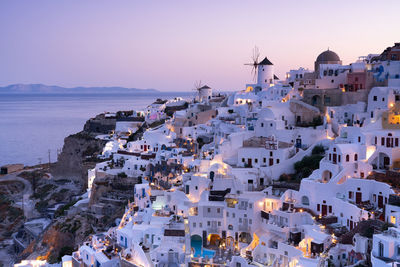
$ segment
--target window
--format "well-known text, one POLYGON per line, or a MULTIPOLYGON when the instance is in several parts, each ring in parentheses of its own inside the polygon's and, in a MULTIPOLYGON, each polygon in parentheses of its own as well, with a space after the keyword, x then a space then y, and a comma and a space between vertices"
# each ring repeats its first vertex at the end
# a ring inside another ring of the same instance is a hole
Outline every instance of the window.
POLYGON ((242 162, 245 162, 245 158, 242 158, 242 162))
POLYGON ((317 204, 317 211, 320 211, 320 204, 317 204))
POLYGON ((196 227, 196 223, 194 221, 193 223, 193 227, 195 228, 196 227))
POLYGON ((202 227, 202 223, 200 221, 199 226, 201 229, 202 227))
POLYGON ((379 244, 379 257, 383 257, 384 255, 384 247, 382 243, 380 241, 379 244))
POLYGON ((373 96, 373 101, 377 101, 377 96, 373 96))
POLYGON ((329 154, 329 161, 331 161, 331 154, 329 154))
POLYGON ((272 157, 273 156, 273 152, 271 150, 270 152, 270 156, 272 157))
POLYGON ((249 209, 252 209, 253 206, 252 203, 249 203, 249 209))
POLYGON ((258 163, 258 159, 256 157, 255 159, 255 163, 258 163))
POLYGON ((229 212, 226 212, 226 217, 229 217, 229 212))
POLYGON ((353 198, 353 193, 354 192, 350 191, 348 193, 348 198, 351 199, 353 198))
POLYGON ((261 127, 264 127, 264 123, 261 123, 261 127))
POLYGON ((354 156, 354 161, 357 161, 358 160, 358 156, 357 152, 354 156))
POLYGON ((266 158, 264 156, 263 161, 263 163, 266 163, 266 158))
POLYGON ((360 144, 361 140, 361 137, 359 135, 358 137, 358 141, 360 144))
POLYGON ((210 221, 207 221, 207 226, 210 226, 210 221))
POLYGON ((219 220, 218 222, 218 226, 221 226, 221 222, 219 220))
POLYGON ((324 103, 326 104, 330 104, 331 100, 330 97, 326 96, 324 98, 324 103))
POLYGON ((384 146, 385 144, 385 138, 383 137, 381 137, 381 145, 384 146))
POLYGON ((308 206, 309 204, 309 198, 306 196, 302 196, 302 199, 301 200, 303 205, 304 205, 308 206))
POLYGON ((346 162, 349 162, 349 159, 350 157, 347 153, 346 158, 346 162))
POLYGON ((217 208, 217 213, 220 213, 220 208, 217 208))
POLYGON ((209 208, 207 208, 207 212, 210 213, 211 211, 211 209, 209 208))
POLYGON ((239 223, 242 223, 242 218, 239 218, 239 223))
POLYGON ((235 218, 235 213, 232 213, 232 217, 235 218))

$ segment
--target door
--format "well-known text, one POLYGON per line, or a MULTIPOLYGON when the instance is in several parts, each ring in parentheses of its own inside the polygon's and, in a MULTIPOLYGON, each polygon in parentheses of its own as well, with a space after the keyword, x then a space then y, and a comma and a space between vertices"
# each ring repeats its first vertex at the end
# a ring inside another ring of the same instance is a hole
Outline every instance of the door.
POLYGON ((272 166, 273 164, 273 158, 269 158, 269 166, 272 166))
POLYGON ((379 208, 383 208, 383 196, 379 195, 378 198, 378 206, 379 208))
POLYGON ((385 155, 384 160, 384 167, 386 167, 390 164, 390 160, 388 156, 387 158, 385 155))
POLYGON ((327 205, 322 205, 322 213, 321 211, 322 215, 322 216, 326 216, 327 214, 327 205))
POLYGON ((250 158, 248 158, 248 167, 252 167, 252 159, 250 158))
POLYGON ((264 178, 260 178, 260 184, 261 186, 264 185, 264 178))
POLYGON ((353 226, 353 222, 354 221, 350 220, 350 230, 352 230, 354 225, 353 226))
POLYGON ((337 162, 337 155, 335 152, 333 155, 333 163, 336 164, 337 162))
POLYGON ((356 192, 356 204, 360 204, 362 201, 362 193, 360 192, 356 192))

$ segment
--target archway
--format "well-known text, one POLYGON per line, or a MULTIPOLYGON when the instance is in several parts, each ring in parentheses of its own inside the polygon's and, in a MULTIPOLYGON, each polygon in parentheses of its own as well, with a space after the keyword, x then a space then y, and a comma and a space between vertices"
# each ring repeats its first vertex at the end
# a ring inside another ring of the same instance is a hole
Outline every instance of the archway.
POLYGON ((214 181, 215 172, 213 171, 211 171, 210 174, 210 180, 213 181, 214 181))
POLYGON ((241 232, 239 235, 239 242, 244 243, 250 244, 252 240, 252 237, 250 233, 246 232, 241 232))
POLYGON ((378 164, 379 169, 385 169, 385 170, 389 169, 391 164, 391 160, 389 156, 385 153, 380 152, 378 158, 379 156, 378 160, 379 166, 378 164))
POLYGON ((328 171, 330 170, 325 170, 322 174, 322 179, 324 183, 325 181, 325 183, 329 181, 332 177, 332 172, 328 171))
POLYGON ((214 246, 218 247, 220 245, 221 241, 221 237, 217 234, 209 234, 208 238, 209 244, 210 246, 214 246))
POLYGON ((317 106, 320 105, 321 101, 321 97, 318 95, 314 95, 311 99, 311 103, 313 106, 317 106))

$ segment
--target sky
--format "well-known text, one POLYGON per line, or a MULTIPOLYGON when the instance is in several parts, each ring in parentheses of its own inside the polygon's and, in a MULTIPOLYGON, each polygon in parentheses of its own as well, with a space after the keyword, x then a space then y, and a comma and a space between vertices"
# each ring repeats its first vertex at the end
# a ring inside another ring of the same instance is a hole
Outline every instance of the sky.
POLYGON ((246 83, 252 82, 251 68, 243 64, 251 62, 252 49, 257 45, 262 57, 266 56, 274 63, 277 76, 283 78, 287 70, 303 67, 312 69, 317 55, 328 48, 340 56, 344 64, 352 63, 360 56, 372 53, 380 53, 387 47, 400 41, 400 22, 398 16, 400 1, 338 0, 333 1, 321 0, 283 0, 279 1, 261 0, 191 0, 171 1, 116 0, 112 1, 94 0, 0 0, 0 86, 18 83, 38 83, 68 87, 83 86, 120 86, 132 88, 153 88, 162 91, 188 91, 193 89, 195 82, 199 80, 218 91, 230 91, 243 89, 246 83))

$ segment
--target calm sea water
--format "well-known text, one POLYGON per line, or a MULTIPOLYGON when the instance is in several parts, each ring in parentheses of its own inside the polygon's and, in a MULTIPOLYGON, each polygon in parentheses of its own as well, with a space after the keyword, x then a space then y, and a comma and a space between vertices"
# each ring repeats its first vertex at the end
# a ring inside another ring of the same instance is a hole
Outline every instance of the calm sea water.
POLYGON ((48 152, 50 149, 50 157, 52 162, 56 160, 57 150, 62 148, 64 138, 69 135, 78 132, 82 130, 85 122, 90 118, 105 111, 114 112, 120 110, 140 110, 150 104, 157 98, 169 99, 177 96, 186 97, 190 95, 186 93, 161 93, 159 94, 144 95, 130 94, 124 95, 88 94, 42 95, 8 95, 0 94, 0 166, 9 163, 22 163, 26 165, 33 165, 42 162, 48 162, 48 152))

